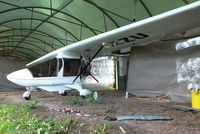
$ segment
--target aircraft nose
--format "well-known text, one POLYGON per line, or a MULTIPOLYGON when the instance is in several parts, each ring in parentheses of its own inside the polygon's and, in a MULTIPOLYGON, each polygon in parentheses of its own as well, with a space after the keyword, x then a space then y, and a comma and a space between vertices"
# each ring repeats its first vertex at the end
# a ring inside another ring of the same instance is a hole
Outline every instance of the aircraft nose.
POLYGON ((15 83, 16 80, 28 79, 33 78, 32 74, 31 73, 28 69, 22 69, 11 73, 7 75, 7 79, 10 81, 15 83))

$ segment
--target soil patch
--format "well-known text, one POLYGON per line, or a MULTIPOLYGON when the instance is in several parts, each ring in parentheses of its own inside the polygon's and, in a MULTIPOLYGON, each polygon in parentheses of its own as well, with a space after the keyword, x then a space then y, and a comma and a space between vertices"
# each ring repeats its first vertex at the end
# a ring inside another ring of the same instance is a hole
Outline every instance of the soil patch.
POLYGON ((190 104, 182 103, 170 102, 167 97, 150 98, 138 97, 132 96, 125 100, 125 91, 102 90, 97 92, 101 97, 101 104, 95 104, 87 101, 79 96, 77 92, 72 92, 67 95, 69 96, 61 96, 56 93, 51 93, 43 91, 35 92, 32 94, 32 98, 30 101, 26 101, 21 97, 24 91, 2 92, 0 94, 0 104, 12 104, 17 105, 29 102, 32 103, 36 97, 39 101, 38 107, 31 112, 36 115, 47 118, 54 118, 58 120, 71 120, 86 124, 87 125, 78 131, 82 134, 86 134, 90 132, 96 128, 99 123, 109 122, 110 128, 108 134, 122 134, 126 132, 128 134, 155 134, 153 133, 162 134, 186 134, 190 133, 197 134, 200 132, 200 112, 187 112, 159 106, 162 105, 175 105, 190 106, 190 104), (174 120, 166 121, 139 121, 135 120, 117 121, 109 121, 109 119, 122 115, 132 115, 165 116, 169 116, 174 118, 174 120), (71 96, 77 96, 80 102, 84 103, 82 106, 70 105, 68 102, 71 96), (120 127, 124 129, 123 133, 120 127))

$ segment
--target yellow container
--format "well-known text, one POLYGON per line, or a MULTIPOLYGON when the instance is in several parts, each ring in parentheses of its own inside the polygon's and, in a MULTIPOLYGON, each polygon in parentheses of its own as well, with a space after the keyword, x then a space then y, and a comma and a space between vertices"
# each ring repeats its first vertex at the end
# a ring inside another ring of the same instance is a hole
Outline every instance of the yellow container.
POLYGON ((192 108, 195 108, 200 109, 200 90, 198 90, 197 94, 195 94, 193 88, 191 91, 191 98, 192 108))

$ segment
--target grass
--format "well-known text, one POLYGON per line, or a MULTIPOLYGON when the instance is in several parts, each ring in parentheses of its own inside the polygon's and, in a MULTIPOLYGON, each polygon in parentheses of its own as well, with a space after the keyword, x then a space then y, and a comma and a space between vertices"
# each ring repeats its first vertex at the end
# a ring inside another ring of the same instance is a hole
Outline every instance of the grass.
POLYGON ((38 103, 39 103, 38 98, 35 98, 33 103, 31 104, 26 103, 22 105, 25 109, 35 109, 36 108, 38 103))
POLYGON ((90 102, 98 104, 102 103, 101 102, 101 100, 99 95, 95 97, 94 95, 87 95, 86 98, 87 101, 90 102))
POLYGON ((81 106, 83 105, 82 101, 81 103, 77 96, 72 96, 71 95, 70 100, 64 100, 64 104, 68 104, 72 105, 81 106))
MULTIPOLYGON (((31 111, 33 109, 37 109, 37 104, 39 103, 38 99, 35 99, 33 103, 29 104, 28 103, 20 105, 0 105, 0 134, 79 134, 77 133, 77 129, 82 130, 84 126, 86 129, 88 124, 75 122, 71 120, 70 121, 64 120, 66 121, 59 121, 52 119, 45 119, 32 114, 31 111)), ((109 124, 107 123, 100 123, 96 129, 89 132, 91 134, 105 134, 108 132, 109 128, 109 124)), ((76 97, 73 97, 71 101, 77 105, 77 101, 76 97)))
MULTIPOLYGON (((34 115, 30 114, 30 110, 36 107, 32 107, 34 103, 32 104, 24 104, 19 106, 11 105, 0 105, 0 134, 75 134, 76 127, 80 129, 82 129, 79 127, 86 127, 84 126, 88 124, 83 123, 79 123, 71 121, 57 121, 50 119, 45 119, 39 118, 34 115)), ((98 125, 98 127, 91 133, 94 134, 106 134, 109 129, 109 124, 107 123, 102 123, 98 125)))
POLYGON ((104 123, 99 124, 97 129, 94 130, 94 134, 106 134, 108 131, 110 127, 108 123, 106 122, 104 123))
MULTIPOLYGON (((95 103, 96 104, 100 104, 101 103, 101 99, 99 95, 97 93, 95 94, 87 95, 85 98, 87 102, 95 103)), ((66 104, 74 105, 79 106, 83 106, 83 104, 79 99, 77 96, 71 96, 69 100, 64 100, 63 103, 66 104)))
POLYGON ((0 134, 66 134, 70 133, 72 127, 76 126, 77 125, 75 122, 71 121, 55 121, 51 119, 43 119, 31 114, 30 110, 34 108, 36 108, 36 106, 38 102, 36 99, 33 104, 24 104, 19 106, 9 105, 0 105, 0 134))

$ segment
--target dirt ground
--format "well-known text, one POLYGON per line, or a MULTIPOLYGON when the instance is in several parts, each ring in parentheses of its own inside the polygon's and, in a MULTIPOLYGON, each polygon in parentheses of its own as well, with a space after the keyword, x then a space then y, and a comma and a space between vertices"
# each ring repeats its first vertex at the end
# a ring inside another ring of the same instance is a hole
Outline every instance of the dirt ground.
MULTIPOLYGON (((190 106, 190 104, 170 102, 167 97, 149 98, 145 98, 132 96, 127 99, 124 98, 126 92, 122 91, 104 90, 98 92, 101 97, 101 104, 95 104, 87 101, 78 96, 78 92, 72 92, 67 95, 69 96, 61 96, 56 93, 50 93, 43 91, 35 92, 32 94, 32 98, 29 102, 33 102, 34 98, 38 98, 39 102, 38 107, 33 112, 38 115, 46 118, 51 117, 61 120, 69 119, 75 121, 81 122, 87 124, 86 128, 83 130, 79 130, 81 134, 87 134, 90 130, 94 130, 97 124, 105 122, 108 122, 110 126, 108 134, 125 134, 123 133, 132 134, 195 134, 200 134, 200 112, 187 112, 179 110, 166 108, 160 106, 161 104, 166 105, 175 105, 190 106), (121 115, 144 115, 169 116, 175 119, 166 121, 139 121, 135 120, 117 121, 109 121, 109 119, 121 115), (77 96, 84 106, 77 106, 66 103, 72 95, 77 96), (62 112, 63 108, 67 109, 73 109, 70 113, 62 112), (120 127, 124 129, 125 133, 121 131, 120 127)), ((22 97, 23 91, 14 91, 10 92, 0 92, 0 104, 22 104, 27 102, 22 97)))

